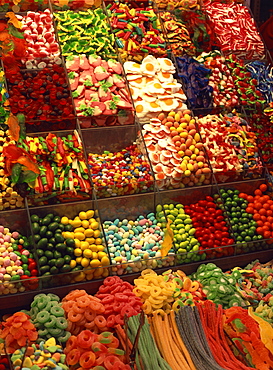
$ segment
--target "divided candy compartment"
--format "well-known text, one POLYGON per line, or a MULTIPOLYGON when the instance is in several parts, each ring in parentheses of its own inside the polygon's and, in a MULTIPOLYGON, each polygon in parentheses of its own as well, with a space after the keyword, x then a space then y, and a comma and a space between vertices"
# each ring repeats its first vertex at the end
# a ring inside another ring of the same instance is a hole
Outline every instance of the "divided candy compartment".
POLYGON ((221 183, 237 181, 244 181, 249 179, 260 178, 264 176, 265 171, 257 144, 256 138, 251 126, 247 120, 245 112, 242 107, 237 107, 236 110, 229 108, 224 109, 220 108, 211 108, 194 110, 197 125, 211 165, 217 183, 221 183), (211 134, 215 128, 222 134, 211 134), (218 140, 217 146, 215 140, 218 140))
POLYGON ((225 52, 230 52, 235 53, 238 57, 246 54, 248 59, 258 58, 261 59, 266 51, 257 26, 251 13, 249 8, 241 4, 210 3, 208 2, 203 5, 203 10, 206 14, 211 31, 216 34, 215 46, 225 52), (230 27, 226 27, 227 23, 230 27))
POLYGON ((133 196, 129 196, 107 199, 98 199, 99 212, 106 237, 106 241, 110 254, 113 274, 118 275, 134 273, 149 268, 153 269, 175 265, 175 252, 172 248, 166 257, 162 258, 159 248, 164 232, 161 226, 166 220, 164 213, 161 213, 160 223, 156 219, 156 209, 155 196, 152 194, 140 194, 133 196))
POLYGON ((152 119, 149 124, 144 124, 142 128, 142 133, 152 167, 155 174, 155 177, 159 190, 167 190, 211 184, 212 179, 211 170, 196 124, 189 110, 184 110, 176 113, 172 112, 168 114, 160 113, 157 119, 152 119))
POLYGON ((135 120, 135 115, 133 103, 124 72, 123 67, 119 60, 118 56, 114 55, 103 59, 95 56, 87 56, 84 55, 67 58, 66 65, 76 111, 80 124, 81 128, 124 125, 133 125, 135 120))
POLYGON ((95 201, 89 200, 88 201, 63 204, 60 205, 31 208, 30 213, 31 224, 38 262, 41 284, 43 288, 55 286, 59 286, 106 277, 110 274, 109 268, 110 260, 95 201))
POLYGON ((105 2, 107 13, 115 39, 116 44, 121 58, 123 62, 130 60, 138 62, 142 61, 147 55, 151 54, 157 57, 167 57, 169 50, 165 39, 164 30, 160 19, 156 13, 157 11, 149 1, 131 1, 125 2, 119 1, 114 4, 108 1, 105 2), (130 18, 127 14, 128 19, 124 19, 125 7, 130 14, 130 18), (125 25, 127 22, 128 26, 125 25))
POLYGON ((121 126, 114 128, 100 128, 89 130, 82 129, 83 142, 86 150, 90 172, 97 198, 106 198, 116 196, 136 194, 154 191, 154 177, 143 144, 143 139, 137 136, 137 126, 121 126))
POLYGON ((0 258, 0 296, 19 293, 31 290, 37 290, 39 286, 37 261, 34 247, 32 243, 32 237, 29 219, 29 215, 27 209, 22 210, 18 210, 2 211, 0 218, 1 231, 0 232, 1 237, 0 258))
MULTIPOLYGON (((234 237, 230 225, 228 217, 226 217, 217 200, 219 196, 217 184, 207 186, 203 186, 199 188, 195 188, 160 192, 159 197, 161 206, 166 214, 172 221, 170 226, 173 230, 174 234, 174 245, 176 251, 177 265, 196 262, 234 255, 234 237)), ((158 198, 156 197, 156 203, 158 198)))
POLYGON ((92 185, 90 179, 90 173, 87 165, 86 156, 81 137, 78 131, 59 131, 52 133, 40 133, 39 135, 27 136, 25 149, 32 155, 34 159, 38 160, 40 173, 36 180, 33 188, 28 188, 23 184, 29 206, 40 206, 48 204, 52 204, 92 199, 92 185))
POLYGON ((236 240, 235 253, 236 255, 248 253, 272 248, 272 216, 271 204, 272 198, 272 188, 269 182, 265 179, 257 179, 244 182, 238 182, 219 185, 219 190, 226 213, 229 218, 233 234, 236 240), (247 195, 246 199, 240 197, 242 193, 247 195), (258 190, 262 184, 262 193, 258 190), (259 195, 262 199, 260 202, 258 199, 259 195), (267 204, 267 198, 271 201, 267 204), (255 209, 258 213, 253 213, 255 209), (268 197, 264 198, 265 194, 268 197))
POLYGON ((21 64, 16 72, 9 70, 7 65, 4 64, 9 96, 9 100, 11 112, 15 115, 24 112, 26 120, 26 126, 28 131, 36 132, 50 130, 70 129, 75 127, 73 102, 70 93, 69 85, 64 67, 60 64, 55 64, 51 67, 47 66, 43 68, 27 69, 21 64))

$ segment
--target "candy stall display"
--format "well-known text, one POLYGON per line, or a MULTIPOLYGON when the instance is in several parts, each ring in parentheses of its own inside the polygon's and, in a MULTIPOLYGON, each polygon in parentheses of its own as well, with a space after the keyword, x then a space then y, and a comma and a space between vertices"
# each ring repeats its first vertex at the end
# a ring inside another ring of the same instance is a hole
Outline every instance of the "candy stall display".
MULTIPOLYGON (((2 295, 71 284, 92 281, 114 275, 127 276, 140 273, 147 268, 154 270, 218 258, 227 258, 271 248, 271 136, 270 132, 272 67, 250 12, 240 1, 200 1, 146 2, 53 0, 48 4, 29 0, 1 5, 6 15, 0 22, 0 43, 3 71, 1 75, 1 110, 0 153, 1 211, 26 207, 26 218, 30 226, 26 237, 19 237, 20 243, 11 243, 9 254, 19 250, 16 261, 25 260, 23 274, 12 271, 14 276, 27 276, 31 282, 17 282, 18 286, 3 289, 2 295), (239 192, 233 181, 244 182, 247 190, 239 192), (252 179, 258 180, 255 190, 250 185, 252 179), (29 256, 29 262, 19 254, 29 256), (267 188, 259 189, 262 182, 267 188)), ((14 229, 9 222, 4 228, 14 229)))

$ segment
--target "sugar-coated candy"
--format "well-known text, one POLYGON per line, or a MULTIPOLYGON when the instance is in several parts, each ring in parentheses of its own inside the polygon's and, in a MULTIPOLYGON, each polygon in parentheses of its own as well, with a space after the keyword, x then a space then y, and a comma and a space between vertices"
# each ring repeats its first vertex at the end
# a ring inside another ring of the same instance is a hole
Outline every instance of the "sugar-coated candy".
POLYGON ((35 344, 29 345, 16 350, 11 357, 11 361, 15 370, 18 370, 22 368, 25 370, 38 369, 44 370, 48 368, 52 369, 65 370, 69 370, 66 361, 66 356, 61 346, 62 345, 57 344, 55 338, 52 337, 45 341, 40 341, 40 344, 35 344))
POLYGON ((53 294, 37 294, 34 298, 31 304, 31 308, 29 312, 31 319, 38 331, 39 336, 38 341, 40 342, 44 340, 52 338, 52 337, 57 339, 59 343, 65 343, 71 335, 69 331, 67 331, 68 323, 65 317, 65 312, 61 305, 59 297, 53 294))
POLYGON ((105 331, 100 334, 97 334, 89 330, 83 330, 80 334, 71 336, 66 345, 64 352, 67 355, 66 360, 68 365, 76 369, 92 369, 90 368, 99 369, 109 369, 130 370, 131 367, 125 363, 124 351, 119 348, 119 341, 111 332, 105 331))
POLYGON ((37 67, 39 68, 46 65, 43 61, 39 60, 39 58, 47 58, 49 62, 53 60, 58 61, 61 65, 60 52, 59 47, 56 39, 55 34, 53 23, 53 17, 49 9, 47 9, 44 11, 35 12, 31 11, 27 12, 24 16, 17 15, 17 18, 21 21, 22 25, 21 31, 22 29, 24 36, 27 43, 26 57, 27 58, 23 60, 26 65, 26 68, 37 67), (40 65, 38 64, 43 63, 40 65))
POLYGON ((108 246, 110 252, 111 262, 113 264, 112 271, 116 274, 121 275, 127 273, 140 271, 144 269, 148 266, 155 268, 163 265, 165 266, 174 264, 174 251, 172 248, 169 252, 169 256, 163 260, 161 260, 161 253, 160 251, 164 233, 158 223, 153 212, 152 212, 145 216, 142 215, 138 216, 136 220, 124 219, 122 220, 116 219, 112 221, 107 220, 103 222, 103 226, 108 246))
POLYGON ((17 312, 11 316, 7 318, 7 320, 2 323, 3 329, 0 334, 0 338, 5 340, 6 349, 8 353, 14 353, 18 349, 24 346, 28 343, 29 344, 33 343, 37 340, 38 336, 38 332, 33 324, 30 320, 30 317, 26 314, 22 312, 17 312))
POLYGON ((234 106, 238 105, 239 99, 234 81, 231 73, 225 62, 225 57, 221 55, 219 51, 215 50, 207 53, 204 52, 196 58, 198 61, 203 63, 207 68, 211 70, 211 74, 209 76, 209 85, 212 89, 213 102, 213 106, 234 106))
POLYGON ((108 328, 114 328, 117 324, 124 325, 124 316, 130 317, 138 314, 141 310, 142 303, 140 299, 134 294, 133 290, 133 286, 127 282, 125 282, 116 276, 112 276, 105 279, 103 283, 99 288, 98 292, 96 293, 95 297, 99 298, 104 306, 105 310, 103 314, 106 320, 106 324, 108 328))
POLYGON ((231 54, 226 57, 226 61, 227 65, 231 72, 241 104, 245 106, 249 106, 249 108, 253 108, 257 107, 258 108, 264 105, 266 101, 262 93, 257 88, 257 80, 251 77, 251 73, 249 72, 247 67, 243 59, 238 58, 235 54, 231 54))

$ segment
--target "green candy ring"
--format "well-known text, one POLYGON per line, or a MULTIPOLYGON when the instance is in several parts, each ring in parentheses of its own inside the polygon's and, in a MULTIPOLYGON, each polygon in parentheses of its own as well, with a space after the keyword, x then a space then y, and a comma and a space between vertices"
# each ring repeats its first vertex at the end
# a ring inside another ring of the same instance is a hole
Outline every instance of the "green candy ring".
POLYGON ((37 314, 36 319, 39 323, 44 323, 48 321, 50 316, 49 312, 44 310, 42 311, 41 311, 37 314))

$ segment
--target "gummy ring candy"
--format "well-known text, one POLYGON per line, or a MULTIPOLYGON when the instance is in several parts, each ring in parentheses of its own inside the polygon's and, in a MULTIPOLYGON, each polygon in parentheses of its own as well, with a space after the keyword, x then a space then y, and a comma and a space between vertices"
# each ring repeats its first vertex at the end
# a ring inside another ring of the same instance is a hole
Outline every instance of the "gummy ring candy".
POLYGON ((62 307, 58 306, 53 306, 50 311, 53 315, 58 317, 63 316, 64 316, 65 313, 62 307))
POLYGON ((81 367, 85 369, 91 368, 94 363, 95 363, 96 359, 96 355, 91 351, 87 351, 82 354, 79 361, 81 367))
POLYGON ((54 337, 58 337, 59 336, 63 333, 62 329, 58 328, 48 328, 48 332, 54 337))
POLYGON ((35 316, 36 317, 39 312, 39 311, 38 307, 32 307, 30 311, 31 316, 35 316))
POLYGON ((94 321, 90 321, 92 322, 85 323, 86 330, 87 329, 94 329, 95 328, 95 324, 94 321))
POLYGON ((116 315, 116 323, 122 325, 124 325, 124 319, 122 315, 121 314, 117 314, 119 315, 116 315))
POLYGON ((47 328, 53 328, 51 327, 55 326, 56 321, 56 317, 54 315, 50 315, 49 319, 48 321, 44 323, 44 326, 47 328))
POLYGON ((109 350, 110 348, 114 349, 117 349, 119 345, 119 340, 114 336, 113 335, 112 340, 110 344, 108 344, 109 350))
POLYGON ((39 310, 41 310, 46 307, 46 306, 49 301, 49 299, 46 295, 45 297, 41 297, 38 299, 37 306, 39 310))
POLYGON ((107 321, 107 325, 108 327, 112 327, 116 325, 116 317, 113 313, 112 315, 108 316, 107 321))
POLYGON ((94 322, 97 327, 100 328, 106 327, 107 325, 106 319, 103 317, 105 316, 99 315, 95 317, 94 322))
POLYGON ((158 297, 161 293, 162 289, 161 288, 157 286, 154 286, 150 288, 150 295, 153 297, 158 297))
POLYGON ((67 330, 63 336, 59 336, 58 339, 60 343, 66 343, 69 339, 71 335, 72 334, 68 331, 67 330))
POLYGON ((95 337, 93 333, 89 330, 84 330, 78 335, 77 339, 78 343, 81 348, 90 348, 91 346, 94 342, 95 337))
POLYGON ((116 302, 113 307, 113 310, 116 312, 120 312, 124 305, 123 306, 123 302, 116 302))
POLYGON ((75 313, 82 314, 85 312, 85 309, 80 307, 74 302, 74 307, 73 305, 72 311, 73 309, 75 313))
POLYGON ((102 311, 101 310, 103 306, 100 302, 92 301, 91 300, 90 305, 91 310, 96 311, 94 312, 98 311, 102 311))
POLYGON ((91 347, 94 352, 98 352, 100 351, 104 353, 107 353, 108 351, 107 347, 103 345, 104 344, 98 342, 94 342, 92 345, 92 347, 91 347))
POLYGON ((105 358, 104 365, 106 368, 107 369, 112 369, 114 364, 117 362, 119 362, 119 360, 116 356, 112 355, 111 355, 109 356, 108 356, 105 358))
POLYGON ((48 334, 48 330, 46 328, 44 329, 39 329, 38 331, 38 335, 41 337, 43 337, 47 335, 48 334))
POLYGON ((85 317, 87 321, 88 321, 92 322, 94 319, 96 315, 96 314, 91 311, 85 311, 84 314, 85 317))
POLYGON ((66 351, 69 352, 73 349, 77 347, 77 337, 73 335, 71 335, 66 344, 66 351))
POLYGON ((76 305, 74 301, 66 301, 62 303, 62 307, 65 311, 69 311, 74 309, 74 305, 75 307, 76 305))
POLYGON ((48 293, 47 297, 48 296, 51 300, 51 301, 55 301, 59 302, 60 300, 60 298, 56 295, 52 293, 48 293))
POLYGON ((42 310, 44 311, 39 312, 36 317, 36 319, 39 323, 43 323, 47 322, 50 316, 50 313, 48 311, 42 310))
POLYGON ((58 305, 58 302, 56 301, 49 301, 44 309, 44 310, 49 311, 50 311, 52 307, 58 305))
MULTIPOLYGON (((99 357, 97 357, 96 361, 97 365, 101 365, 104 364, 105 359, 108 355, 108 353, 101 353, 99 357)), ((103 369, 105 369, 104 366, 103 369)), ((95 369, 94 367, 93 370, 95 369)))
POLYGON ((77 349, 72 349, 71 351, 67 353, 66 358, 67 364, 70 365, 76 365, 78 362, 80 358, 81 354, 81 352, 77 349))
POLYGON ((56 327, 62 329, 66 329, 68 325, 67 322, 67 320, 63 317, 57 317, 56 320, 56 327))
POLYGON ((125 314, 129 317, 139 314, 137 312, 133 307, 129 306, 124 306, 121 310, 121 312, 120 312, 122 316, 125 316, 125 314))
POLYGON ((68 312, 68 319, 72 322, 77 322, 81 320, 82 318, 82 314, 79 314, 72 311, 68 312))
POLYGON ((128 302, 128 296, 124 294, 120 293, 116 293, 115 296, 116 300, 120 302, 128 302))
POLYGON ((67 296, 66 294, 65 301, 68 301, 72 300, 72 301, 79 297, 83 296, 87 293, 86 292, 85 290, 73 290, 75 291, 71 291, 67 296))
POLYGON ((109 295, 102 299, 101 301, 105 306, 105 304, 109 304, 113 303, 115 299, 114 300, 114 296, 109 294, 109 295))
POLYGON ((76 301, 79 307, 84 308, 89 306, 90 302, 90 300, 88 296, 83 296, 78 298, 77 297, 76 301))

